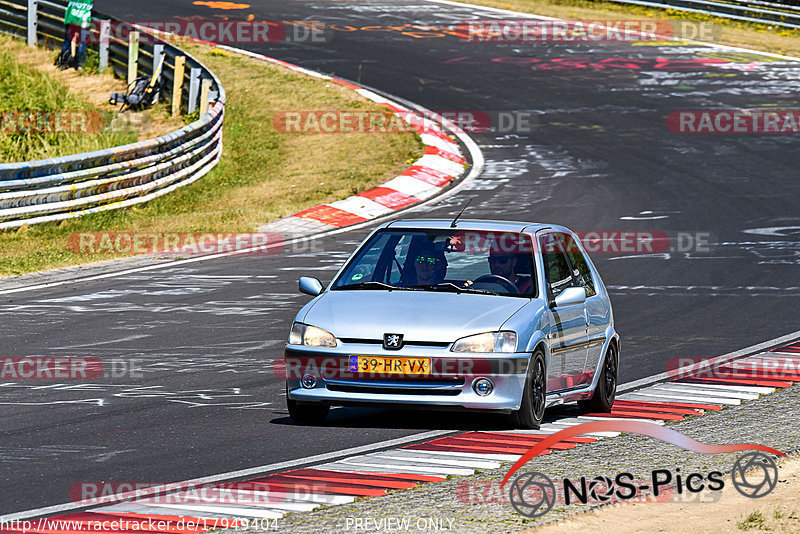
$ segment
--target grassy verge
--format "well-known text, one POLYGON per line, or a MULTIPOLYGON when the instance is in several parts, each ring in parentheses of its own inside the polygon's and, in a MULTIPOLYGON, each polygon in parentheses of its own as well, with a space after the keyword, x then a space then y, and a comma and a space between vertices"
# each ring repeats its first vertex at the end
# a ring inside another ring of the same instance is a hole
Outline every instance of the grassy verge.
POLYGON ((287 69, 200 45, 186 45, 187 49, 219 76, 228 95, 224 132, 224 153, 220 164, 201 180, 139 207, 96 214, 55 224, 38 225, 0 232, 0 277, 114 258, 79 255, 67 249, 67 239, 74 232, 117 231, 138 232, 251 232, 258 225, 296 212, 307 207, 342 198, 384 182, 401 172, 423 152, 418 136, 411 134, 282 134, 273 129, 272 118, 276 112, 286 110, 377 110, 382 109, 343 87, 296 73, 287 69))
MULTIPOLYGON (((22 61, 19 56, 25 47, 24 43, 5 35, 0 35, 0 112, 4 112, 0 126, 0 162, 27 161, 102 149, 133 142, 137 139, 137 131, 128 128, 115 131, 108 129, 95 133, 42 133, 26 131, 30 126, 28 122, 18 119, 15 112, 54 112, 73 111, 80 112, 99 111, 95 106, 77 93, 69 91, 66 85, 46 71, 38 69, 37 65, 22 61)), ((44 61, 52 61, 52 54, 45 54, 44 61)), ((51 64, 49 71, 55 71, 51 64)))
POLYGON ((684 20, 711 23, 718 27, 714 42, 784 55, 800 56, 800 30, 792 30, 759 24, 732 21, 724 19, 674 10, 663 10, 641 6, 617 4, 610 2, 586 0, 462 0, 468 3, 564 19, 581 20, 632 19, 641 20, 684 20))

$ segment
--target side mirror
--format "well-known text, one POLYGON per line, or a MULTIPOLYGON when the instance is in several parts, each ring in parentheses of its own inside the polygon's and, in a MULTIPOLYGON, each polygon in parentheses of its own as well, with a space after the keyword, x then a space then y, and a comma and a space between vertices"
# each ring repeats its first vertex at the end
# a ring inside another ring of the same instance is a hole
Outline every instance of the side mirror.
POLYGON ((584 288, 580 287, 569 287, 563 291, 555 298, 554 307, 561 307, 582 304, 586 301, 586 292, 584 288))
POLYGON ((299 279, 299 292, 313 296, 317 296, 323 292, 323 287, 321 283, 317 278, 304 276, 299 279))

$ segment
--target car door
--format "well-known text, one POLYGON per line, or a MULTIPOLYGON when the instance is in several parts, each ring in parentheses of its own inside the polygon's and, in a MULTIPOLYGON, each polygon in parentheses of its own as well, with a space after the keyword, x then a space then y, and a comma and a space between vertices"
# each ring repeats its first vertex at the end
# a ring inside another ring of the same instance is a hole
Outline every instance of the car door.
POLYGON ((606 299, 597 293, 597 285, 589 265, 589 261, 572 236, 567 236, 566 250, 573 276, 574 285, 585 289, 587 298, 585 304, 585 310, 587 325, 587 353, 585 381, 590 382, 601 358, 606 338, 606 329, 610 321, 610 308, 606 299))
POLYGON ((547 334, 550 343, 551 359, 548 371, 548 392, 556 391, 575 387, 585 382, 585 371, 588 341, 586 311, 585 304, 579 304, 555 307, 555 299, 564 289, 574 286, 576 282, 565 248, 569 235, 559 232, 549 232, 539 237, 539 243, 543 261, 545 280, 545 290, 549 303, 550 322, 547 334))

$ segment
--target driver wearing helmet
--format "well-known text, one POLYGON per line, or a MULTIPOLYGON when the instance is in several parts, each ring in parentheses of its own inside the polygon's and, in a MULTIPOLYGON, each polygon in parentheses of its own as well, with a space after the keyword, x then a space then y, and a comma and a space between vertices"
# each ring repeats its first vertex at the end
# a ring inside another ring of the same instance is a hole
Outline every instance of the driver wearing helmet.
POLYGON ((488 260, 491 274, 502 277, 513 283, 522 295, 530 292, 532 285, 532 277, 521 277, 516 274, 516 269, 519 259, 518 255, 511 253, 503 253, 491 251, 488 260))

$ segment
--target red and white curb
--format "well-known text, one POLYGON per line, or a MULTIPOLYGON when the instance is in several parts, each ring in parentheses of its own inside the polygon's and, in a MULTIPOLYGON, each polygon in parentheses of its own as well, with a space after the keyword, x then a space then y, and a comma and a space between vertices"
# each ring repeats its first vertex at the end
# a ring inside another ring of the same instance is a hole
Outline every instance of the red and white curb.
MULTIPOLYGON (((440 437, 424 442, 381 451, 354 454, 308 468, 291 469, 239 482, 221 482, 209 503, 207 484, 202 496, 191 486, 165 499, 148 498, 93 507, 85 511, 49 517, 47 522, 33 520, 26 530, 3 528, 3 534, 70 534, 77 531, 107 534, 130 533, 133 522, 154 520, 156 526, 145 530, 156 533, 199 533, 227 526, 279 519, 290 512, 306 512, 320 507, 351 503, 357 498, 385 495, 389 491, 413 488, 421 484, 442 481, 448 477, 474 474, 476 470, 499 468, 502 462, 515 462, 534 445, 549 435, 568 427, 587 422, 612 419, 639 420, 663 424, 739 404, 800 382, 800 340, 781 347, 726 361, 714 367, 718 374, 730 373, 731 377, 715 378, 701 373, 683 374, 677 379, 651 385, 620 395, 610 412, 550 420, 537 430, 474 431, 440 437), (253 499, 254 488, 264 487, 269 499, 253 499), (778 371, 765 371, 778 362, 778 371)), ((563 440, 544 453, 569 449, 601 439, 618 436, 619 432, 598 432, 563 440)))
MULTIPOLYGON (((410 125, 419 135, 422 142, 426 147, 423 155, 397 177, 377 187, 343 199, 309 208, 293 215, 259 227, 259 232, 274 232, 293 236, 314 234, 369 221, 426 200, 436 195, 466 172, 467 161, 457 143, 442 129, 441 124, 449 124, 443 118, 427 110, 423 116, 416 110, 350 82, 323 74, 267 56, 228 46, 217 45, 221 48, 283 66, 292 70, 350 88, 360 95, 390 110, 410 125)), ((454 124, 451 129, 458 130, 454 124)))

